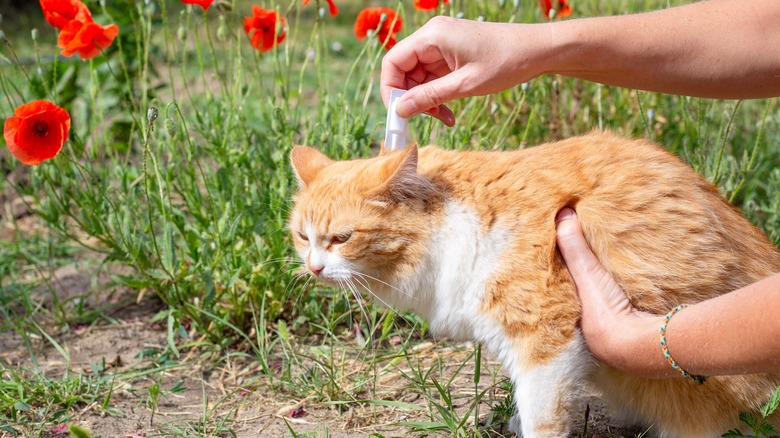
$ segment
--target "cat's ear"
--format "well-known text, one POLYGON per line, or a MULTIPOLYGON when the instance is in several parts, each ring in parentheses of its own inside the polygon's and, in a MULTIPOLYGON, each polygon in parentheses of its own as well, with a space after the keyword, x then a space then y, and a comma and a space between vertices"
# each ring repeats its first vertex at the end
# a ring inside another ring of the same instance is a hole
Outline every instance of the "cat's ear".
POLYGON ((320 171, 325 167, 334 162, 315 149, 304 146, 296 146, 292 149, 291 156, 291 163, 300 186, 304 187, 312 182, 320 171))
POLYGON ((418 149, 417 144, 412 144, 402 151, 387 153, 387 159, 381 170, 381 177, 383 182, 374 192, 375 197, 395 202, 403 202, 409 200, 426 200, 432 192, 433 186, 429 180, 417 173, 418 156, 418 149))

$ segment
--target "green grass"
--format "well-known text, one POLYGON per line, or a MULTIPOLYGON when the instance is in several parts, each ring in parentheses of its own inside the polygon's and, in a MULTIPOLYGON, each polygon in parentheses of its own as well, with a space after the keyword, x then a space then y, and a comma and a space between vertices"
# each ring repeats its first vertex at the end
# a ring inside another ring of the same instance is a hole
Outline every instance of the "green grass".
MULTIPOLYGON (((16 234, 13 242, 0 242, 0 334, 11 330, 24 338, 34 365, 41 343, 53 345, 43 334, 66 330, 75 322, 90 324, 112 322, 103 311, 31 298, 31 290, 44 286, 51 271, 75 258, 89 257, 113 278, 108 286, 153 291, 167 306, 153 321, 166 327, 166 357, 176 361, 192 350, 216 368, 233 355, 257 360, 273 388, 345 409, 354 404, 377 403, 376 378, 391 369, 404 370, 409 390, 420 394, 428 421, 406 426, 472 437, 500 431, 507 416, 507 398, 486 396, 502 384, 497 375, 488 383, 476 381, 470 393, 450 394, 447 383, 463 372, 445 376, 441 362, 424 364, 410 352, 426 335, 426 324, 414 316, 370 308, 364 314, 352 298, 302 279, 285 228, 295 184, 286 159, 294 144, 309 144, 338 159, 365 156, 382 140, 385 111, 378 93, 379 64, 384 50, 373 41, 355 41, 350 28, 362 2, 338 1, 340 16, 317 15, 315 1, 305 7, 299 0, 274 3, 288 20, 289 36, 279 48, 263 55, 251 48, 240 25, 252 2, 233 1, 230 8, 205 14, 172 0, 145 2, 88 2, 97 22, 119 24, 121 36, 104 54, 91 61, 55 58, 55 35, 39 15, 1 24, 9 41, 0 52, 0 114, 10 115, 20 103, 47 97, 70 110, 74 131, 60 156, 28 172, 29 182, 6 181, 6 172, 20 166, 8 153, 0 152, 0 190, 24 195, 45 229, 38 233, 16 234), (475 427, 473 417, 492 408, 490 423, 475 427), (29 29, 34 26, 42 29, 34 42, 29 29)), ((557 76, 547 76, 501 93, 452 103, 459 122, 451 130, 424 116, 411 121, 415 140, 457 149, 513 149, 603 128, 634 136, 649 136, 674 150, 718 187, 776 243, 780 245, 780 125, 778 99, 739 102, 707 100, 615 88, 557 76)), ((36 437, 88 404, 110 400, 111 379, 70 373, 54 377, 1 362, 0 423, 36 437)), ((538 22, 543 18, 533 2, 487 1, 452 2, 441 13, 497 21, 538 22)), ((205 410, 201 418, 165 424, 165 434, 184 436, 227 433, 231 424, 205 410)), ((576 16, 615 14, 666 7, 667 1, 624 2, 577 3, 576 16)), ((403 3, 404 37, 431 17, 403 3)), ((470 370, 482 363, 474 352, 466 358, 470 370)))

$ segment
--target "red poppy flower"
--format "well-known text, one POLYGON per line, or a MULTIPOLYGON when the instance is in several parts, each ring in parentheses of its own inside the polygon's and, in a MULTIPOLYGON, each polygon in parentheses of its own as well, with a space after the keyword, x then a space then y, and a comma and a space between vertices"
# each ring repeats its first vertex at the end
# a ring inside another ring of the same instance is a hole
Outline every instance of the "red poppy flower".
MULTIPOLYGON (((336 16, 339 12, 339 11, 333 0, 326 0, 328 4, 329 8, 329 12, 331 16, 336 16)), ((303 4, 306 5, 311 1, 309 0, 303 0, 303 4)))
POLYGON ((555 17, 559 17, 561 18, 569 16, 572 12, 572 10, 568 3, 568 0, 539 0, 539 4, 541 9, 543 13, 549 20, 553 18, 550 17, 550 12, 553 8, 552 2, 554 1, 557 3, 555 17))
POLYGON ((102 26, 90 20, 86 22, 78 20, 72 20, 60 31, 58 39, 58 47, 62 48, 62 55, 70 57, 77 52, 82 59, 90 59, 96 57, 104 49, 110 46, 117 35, 119 30, 117 26, 113 24, 102 26))
POLYGON ((182 3, 187 4, 193 4, 198 5, 202 7, 204 11, 208 9, 213 2, 215 0, 181 0, 182 3))
POLYGON ((54 27, 61 30, 72 20, 78 20, 84 22, 92 21, 91 15, 87 7, 80 0, 40 0, 40 5, 47 22, 54 27))
POLYGON ((70 130, 70 116, 66 110, 48 101, 38 100, 20 106, 14 111, 14 115, 6 119, 4 125, 4 138, 11 153, 21 162, 28 165, 37 165, 45 160, 50 159, 58 154, 67 138, 70 130))
POLYGON ((285 39, 287 30, 287 25, 285 19, 273 10, 267 10, 257 6, 252 7, 253 16, 244 18, 244 27, 246 34, 250 37, 252 46, 264 53, 270 50, 285 39))
POLYGON ((374 31, 377 36, 386 49, 392 48, 397 42, 395 34, 402 29, 402 22, 401 18, 394 9, 379 7, 373 8, 365 8, 359 14, 355 22, 354 31, 357 39, 361 40, 365 39, 369 31, 374 31))
MULTIPOLYGON (((415 0, 413 5, 416 9, 426 11, 434 10, 438 8, 440 1, 438 0, 415 0)), ((448 4, 450 0, 443 0, 443 4, 448 4)))

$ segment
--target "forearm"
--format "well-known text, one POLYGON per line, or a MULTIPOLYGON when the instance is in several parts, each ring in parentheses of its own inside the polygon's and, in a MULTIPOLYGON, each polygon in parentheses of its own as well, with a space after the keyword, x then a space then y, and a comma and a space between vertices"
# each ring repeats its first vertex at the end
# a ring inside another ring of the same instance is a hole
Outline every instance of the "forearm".
MULTIPOLYGON (((677 363, 689 373, 704 375, 714 375, 780 371, 780 320, 775 311, 780 308, 780 273, 739 290, 683 309, 672 318, 668 324, 666 337, 669 351, 677 363)), ((626 339, 615 342, 615 348, 613 366, 631 373, 651 377, 672 377, 680 375, 669 366, 661 351, 659 343, 659 332, 664 317, 648 317, 638 321, 631 331, 625 334, 626 339)))
POLYGON ((556 73, 612 85, 685 95, 719 98, 754 98, 780 95, 780 15, 780 3, 776 0, 756 0, 749 2, 738 0, 711 0, 654 12, 631 15, 568 20, 550 24, 551 55, 544 63, 545 73, 556 73))

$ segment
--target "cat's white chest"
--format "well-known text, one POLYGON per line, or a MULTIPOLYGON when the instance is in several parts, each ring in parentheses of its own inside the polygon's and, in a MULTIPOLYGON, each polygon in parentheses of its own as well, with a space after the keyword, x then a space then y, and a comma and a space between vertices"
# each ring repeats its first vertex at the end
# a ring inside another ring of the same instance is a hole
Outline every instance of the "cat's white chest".
POLYGON ((484 341, 494 336, 494 331, 498 329, 494 321, 488 319, 480 312, 486 284, 499 269, 509 243, 510 232, 497 226, 484 234, 481 220, 473 209, 454 202, 447 202, 445 209, 445 216, 441 226, 431 236, 428 253, 416 276, 403 286, 415 288, 412 301, 405 307, 411 308, 428 319, 434 333, 457 339, 484 341))

